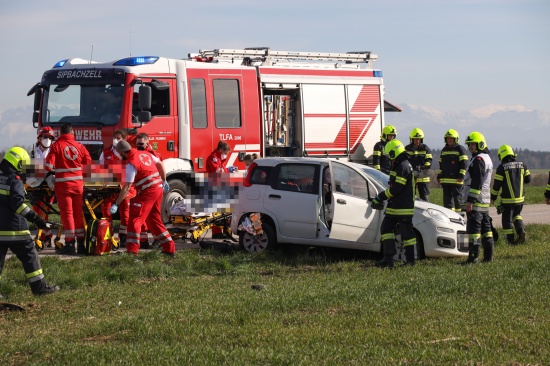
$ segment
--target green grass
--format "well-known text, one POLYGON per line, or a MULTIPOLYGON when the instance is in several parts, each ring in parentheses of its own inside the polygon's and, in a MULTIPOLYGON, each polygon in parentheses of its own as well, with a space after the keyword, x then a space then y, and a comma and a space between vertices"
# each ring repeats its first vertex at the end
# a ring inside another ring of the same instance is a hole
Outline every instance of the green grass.
POLYGON ((417 266, 385 271, 374 267, 375 260, 366 253, 319 248, 289 247, 277 252, 254 255, 238 252, 230 254, 193 249, 180 251, 175 259, 166 258, 156 252, 142 253, 137 258, 126 256, 87 257, 76 260, 60 260, 55 257, 42 257, 42 263, 48 280, 63 287, 59 293, 42 298, 34 298, 25 284, 23 270, 16 258, 9 259, 5 266, 0 291, 9 296, 8 300, 26 307, 28 312, 0 312, 0 365, 214 365, 377 365, 400 364, 416 365, 469 364, 550 364, 550 313, 548 309, 550 258, 550 225, 528 225, 529 243, 521 246, 497 245, 494 263, 469 266, 458 265, 463 259, 430 259, 419 262, 417 266))
MULTIPOLYGON (((544 204, 544 194, 546 187, 544 186, 525 186, 525 204, 544 204)), ((442 188, 430 188, 430 202, 443 206, 443 193, 442 188)), ((498 197, 497 204, 500 199, 498 197)))

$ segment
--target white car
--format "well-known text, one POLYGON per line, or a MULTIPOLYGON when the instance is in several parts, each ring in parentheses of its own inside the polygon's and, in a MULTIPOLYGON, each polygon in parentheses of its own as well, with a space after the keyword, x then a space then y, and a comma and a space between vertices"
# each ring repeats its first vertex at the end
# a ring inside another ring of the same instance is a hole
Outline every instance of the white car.
MULTIPOLYGON (((232 216, 232 231, 239 234, 240 246, 247 251, 257 252, 273 248, 279 243, 286 243, 367 250, 381 253, 380 226, 385 212, 372 209, 369 204, 376 195, 387 188, 389 179, 388 175, 364 165, 336 160, 319 158, 281 158, 258 159, 250 166, 232 216), (253 236, 254 230, 244 230, 242 224, 254 213, 260 213, 263 234, 253 236)), ((467 257, 468 249, 465 220, 458 213, 440 206, 416 199, 413 222, 417 238, 416 252, 417 258, 430 257, 467 257)), ((398 257, 405 257, 397 235, 398 257)))

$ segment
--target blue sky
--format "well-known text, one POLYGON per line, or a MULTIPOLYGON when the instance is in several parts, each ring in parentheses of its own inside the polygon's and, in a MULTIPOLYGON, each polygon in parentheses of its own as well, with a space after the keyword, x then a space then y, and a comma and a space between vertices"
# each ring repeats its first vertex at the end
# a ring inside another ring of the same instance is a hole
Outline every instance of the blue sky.
POLYGON ((356 1, 309 1, 227 1, 207 0, 191 2, 178 0, 69 2, 56 0, 3 1, 0 6, 0 82, 0 113, 8 109, 32 104, 32 98, 26 96, 27 91, 40 79, 43 72, 61 59, 77 57, 89 59, 93 47, 93 60, 108 61, 132 55, 155 55, 185 59, 188 52, 196 52, 200 49, 268 46, 275 50, 337 52, 371 50, 380 57, 375 66, 383 71, 386 87, 386 99, 393 102, 425 106, 445 111, 471 110, 493 104, 506 106, 519 105, 532 109, 550 111, 550 0, 524 0, 356 1))

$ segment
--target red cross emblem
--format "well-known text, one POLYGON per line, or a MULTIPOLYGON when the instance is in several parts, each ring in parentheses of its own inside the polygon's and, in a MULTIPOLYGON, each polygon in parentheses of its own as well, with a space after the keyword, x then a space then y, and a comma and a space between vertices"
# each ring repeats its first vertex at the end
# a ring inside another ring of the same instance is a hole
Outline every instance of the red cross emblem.
POLYGON ((152 164, 152 160, 150 155, 148 154, 140 154, 139 157, 140 161, 146 166, 151 166, 152 164))
POLYGON ((63 151, 63 153, 66 159, 71 160, 76 160, 78 157, 78 150, 73 146, 66 146, 63 151))

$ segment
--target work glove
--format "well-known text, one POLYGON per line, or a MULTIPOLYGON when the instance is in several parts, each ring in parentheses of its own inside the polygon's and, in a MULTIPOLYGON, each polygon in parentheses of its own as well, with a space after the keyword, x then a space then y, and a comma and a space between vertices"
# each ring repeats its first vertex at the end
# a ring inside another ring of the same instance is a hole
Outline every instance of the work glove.
POLYGON ((504 212, 504 208, 502 204, 503 203, 499 203, 495 206, 496 208, 496 210, 498 215, 502 214, 503 210, 504 212))
POLYGON ((238 171, 238 168, 234 166, 231 166, 227 168, 230 173, 232 173, 238 171))
POLYGON ((379 196, 376 196, 371 203, 371 207, 374 209, 379 210, 383 210, 384 208, 384 204, 382 200, 381 200, 379 196))
POLYGON ((35 221, 34 222, 35 226, 40 229, 45 229, 49 228, 48 223, 40 217, 37 217, 35 221))
POLYGON ((170 189, 170 187, 167 181, 164 181, 163 184, 163 191, 164 193, 168 193, 170 189))
POLYGON ((118 205, 116 203, 112 204, 112 205, 110 209, 110 214, 112 215, 116 213, 118 209, 118 205))

